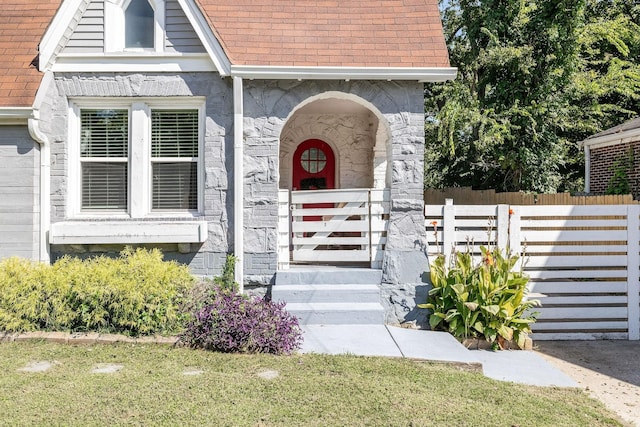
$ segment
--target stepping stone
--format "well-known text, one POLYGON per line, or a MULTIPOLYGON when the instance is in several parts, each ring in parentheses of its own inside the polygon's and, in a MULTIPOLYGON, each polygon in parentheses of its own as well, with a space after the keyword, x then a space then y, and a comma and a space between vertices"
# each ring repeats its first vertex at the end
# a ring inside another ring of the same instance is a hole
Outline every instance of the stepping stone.
POLYGON ((24 367, 18 369, 18 371, 25 372, 46 372, 55 365, 60 363, 57 362, 39 361, 37 362, 32 362, 28 364, 24 367))
POLYGON ((270 370, 263 370, 257 374, 258 376, 259 377, 268 380, 272 380, 278 377, 279 376, 279 372, 278 371, 270 370))
POLYGON ((96 374, 108 374, 115 373, 119 371, 123 368, 123 365, 113 364, 97 364, 91 371, 91 373, 96 374))
POLYGON ((198 376, 203 374, 204 372, 205 371, 195 368, 185 368, 184 372, 183 370, 183 375, 186 376, 198 376))

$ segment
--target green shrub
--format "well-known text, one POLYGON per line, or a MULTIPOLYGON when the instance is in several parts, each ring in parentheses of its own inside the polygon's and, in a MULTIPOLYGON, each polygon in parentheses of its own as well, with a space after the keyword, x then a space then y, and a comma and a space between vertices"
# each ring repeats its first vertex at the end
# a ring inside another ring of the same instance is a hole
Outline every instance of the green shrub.
POLYGON ((503 256, 499 249, 490 250, 481 246, 482 260, 475 265, 472 256, 469 252, 455 252, 451 268, 447 268, 444 255, 439 255, 431 266, 430 274, 432 284, 427 303, 418 306, 432 310, 429 320, 431 328, 448 331, 460 340, 469 337, 483 337, 488 341, 497 345, 498 337, 508 341, 513 339, 522 349, 527 335, 531 332, 530 325, 535 321, 536 313, 531 313, 530 309, 538 305, 538 300, 526 300, 528 278, 520 271, 513 271, 518 259, 515 255, 503 256))
POLYGON ((83 260, 65 256, 51 266, 14 258, 0 262, 0 330, 17 331, 49 330, 94 331, 120 333, 131 335, 179 332, 186 321, 179 308, 188 289, 195 283, 186 266, 164 261, 159 250, 150 250, 125 248, 118 258, 99 257, 83 260))

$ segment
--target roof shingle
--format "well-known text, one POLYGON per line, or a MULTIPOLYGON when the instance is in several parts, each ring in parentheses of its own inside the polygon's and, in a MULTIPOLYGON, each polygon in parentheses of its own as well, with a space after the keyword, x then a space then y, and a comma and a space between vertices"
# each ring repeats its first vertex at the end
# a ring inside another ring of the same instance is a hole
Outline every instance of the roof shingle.
POLYGON ((31 106, 42 77, 36 66, 32 64, 37 57, 38 51, 38 45, 46 29, 63 0, 4 0, 0 17, 0 54, 3 62, 0 68, 0 107, 26 107, 31 106))
POLYGON ((205 14, 232 63, 238 65, 367 67, 449 67, 449 60, 443 34, 441 20, 436 0, 277 0, 196 0, 205 14))
MULTIPOLYGON (((233 65, 299 66, 314 67, 402 67, 413 68, 449 66, 448 54, 443 35, 441 21, 436 0, 196 0, 233 65)), ((22 107, 31 106, 42 77, 35 64, 38 53, 38 44, 63 0, 3 0, 0 16, 0 54, 2 58, 0 69, 0 107, 22 107)))

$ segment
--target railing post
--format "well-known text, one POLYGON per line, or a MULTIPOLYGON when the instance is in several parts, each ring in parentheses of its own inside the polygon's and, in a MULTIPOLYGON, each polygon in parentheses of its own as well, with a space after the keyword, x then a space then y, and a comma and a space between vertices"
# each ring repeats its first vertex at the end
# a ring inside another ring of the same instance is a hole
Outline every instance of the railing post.
POLYGON ((369 211, 370 225, 369 229, 370 233, 370 267, 374 269, 381 269, 383 260, 383 232, 386 231, 386 223, 383 217, 386 208, 385 204, 389 203, 388 190, 382 189, 371 189, 369 192, 369 211))
POLYGON ((523 265, 523 248, 521 238, 521 206, 510 206, 509 209, 508 234, 509 235, 508 242, 508 249, 511 254, 519 256, 518 262, 514 268, 522 269, 523 265))
POLYGON ((453 199, 445 199, 445 205, 443 209, 443 222, 442 226, 443 232, 443 246, 442 250, 445 257, 445 265, 449 266, 450 264, 451 255, 455 248, 455 207, 453 203, 453 199))
POLYGON ((640 247, 640 205, 628 205, 627 210, 627 292, 628 330, 629 340, 640 340, 640 247))
POLYGON ((497 240, 496 244, 498 249, 502 250, 507 251, 509 242, 509 205, 501 204, 497 206, 497 219, 496 223, 497 233, 497 240))
POLYGON ((290 240, 291 236, 290 231, 290 203, 289 190, 279 190, 278 195, 278 239, 277 246, 278 250, 277 257, 278 269, 283 270, 289 269, 290 263, 290 240))

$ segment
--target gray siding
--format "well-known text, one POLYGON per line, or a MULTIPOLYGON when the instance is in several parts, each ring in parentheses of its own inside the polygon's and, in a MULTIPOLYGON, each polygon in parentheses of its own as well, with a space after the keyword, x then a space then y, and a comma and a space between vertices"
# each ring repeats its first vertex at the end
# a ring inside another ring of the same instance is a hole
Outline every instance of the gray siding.
POLYGON ((84 14, 80 20, 75 30, 71 36, 64 50, 65 53, 102 53, 104 50, 104 0, 92 0, 84 14))
POLYGON ((12 256, 17 256, 38 260, 39 214, 38 202, 39 196, 39 147, 30 137, 26 126, 0 126, 0 259, 12 256))
POLYGON ((166 50, 170 52, 194 53, 203 53, 206 51, 199 38, 193 29, 182 9, 176 0, 167 0, 165 7, 166 50))
MULTIPOLYGON (((62 53, 94 53, 99 54, 104 52, 104 0, 92 0, 80 20, 62 53)), ((167 0, 165 7, 165 22, 166 38, 165 47, 167 52, 196 53, 205 53, 205 49, 180 6, 176 0, 167 0)))

